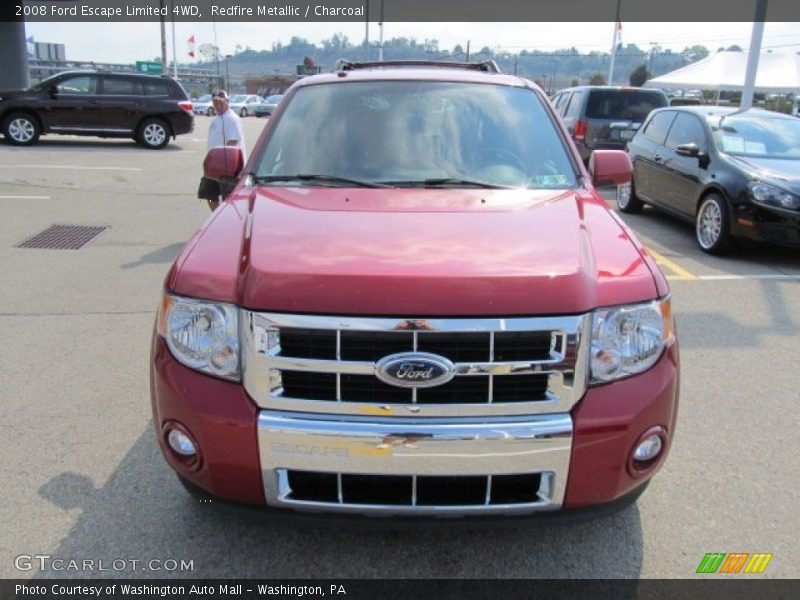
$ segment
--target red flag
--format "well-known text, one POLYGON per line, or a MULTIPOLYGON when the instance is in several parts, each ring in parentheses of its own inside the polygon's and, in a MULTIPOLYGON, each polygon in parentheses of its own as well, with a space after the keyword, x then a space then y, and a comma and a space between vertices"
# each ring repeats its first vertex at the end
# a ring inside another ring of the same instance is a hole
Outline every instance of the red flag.
POLYGON ((187 41, 188 45, 188 55, 192 58, 196 57, 195 56, 195 39, 194 35, 191 35, 188 39, 187 41))

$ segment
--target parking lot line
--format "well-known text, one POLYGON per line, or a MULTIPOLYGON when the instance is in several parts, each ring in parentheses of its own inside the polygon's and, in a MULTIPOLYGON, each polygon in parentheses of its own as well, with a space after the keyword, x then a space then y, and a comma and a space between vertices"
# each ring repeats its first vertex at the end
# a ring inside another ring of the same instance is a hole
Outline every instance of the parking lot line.
POLYGON ((647 247, 648 252, 652 255, 655 261, 661 268, 671 272, 665 274, 668 280, 698 280, 697 276, 689 272, 673 261, 667 258, 650 247, 647 247))
POLYGON ((710 275, 698 276, 697 279, 705 281, 725 281, 748 280, 765 280, 788 281, 800 281, 800 274, 748 274, 742 275, 724 274, 722 275, 710 275))
POLYGON ((12 164, 10 165, 0 165, 0 168, 11 169, 28 168, 43 169, 41 170, 50 169, 83 170, 108 170, 131 171, 142 171, 142 168, 134 167, 101 166, 60 165, 12 164))

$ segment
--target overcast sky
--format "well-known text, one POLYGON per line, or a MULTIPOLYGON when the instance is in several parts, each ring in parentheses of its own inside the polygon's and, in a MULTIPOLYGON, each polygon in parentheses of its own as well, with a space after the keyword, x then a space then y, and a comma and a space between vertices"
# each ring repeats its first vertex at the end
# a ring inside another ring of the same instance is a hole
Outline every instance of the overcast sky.
MULTIPOLYGON (((513 52, 536 49, 546 51, 575 46, 580 52, 609 51, 613 34, 613 23, 386 23, 384 37, 413 37, 421 42, 427 39, 438 39, 440 49, 449 49, 458 44, 465 46, 469 40, 474 52, 485 46, 498 50, 513 52)), ((157 23, 26 23, 26 35, 34 37, 36 42, 65 43, 67 60, 124 63, 151 59, 160 55, 160 29, 157 23)), ((736 44, 744 48, 749 48, 752 23, 646 23, 624 22, 622 28, 623 44, 634 43, 647 50, 653 43, 678 51, 687 46, 703 45, 711 50, 736 44)), ((271 49, 274 42, 288 43, 292 36, 302 37, 316 44, 338 32, 345 34, 353 44, 364 42, 365 23, 287 23, 249 22, 245 23, 220 23, 216 25, 216 41, 223 54, 233 54, 237 45, 258 50, 271 49)), ((781 23, 769 22, 765 26, 762 48, 778 52, 800 52, 800 23, 781 23)), ((175 24, 178 62, 188 61, 187 38, 194 34, 198 45, 215 42, 213 23, 180 23, 175 24)), ((370 25, 370 42, 377 41, 379 34, 377 22, 370 25)), ((167 24, 168 54, 172 58, 171 24, 167 24)))

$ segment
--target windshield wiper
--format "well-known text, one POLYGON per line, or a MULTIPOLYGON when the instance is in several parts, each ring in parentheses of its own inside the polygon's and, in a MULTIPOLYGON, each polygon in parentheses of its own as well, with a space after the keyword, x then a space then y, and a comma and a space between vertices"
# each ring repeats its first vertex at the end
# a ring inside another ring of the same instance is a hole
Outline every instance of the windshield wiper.
POLYGON ((391 187, 384 184, 376 182, 360 180, 329 175, 309 174, 293 174, 291 175, 274 175, 258 176, 254 177, 254 183, 263 183, 287 181, 317 182, 326 183, 334 183, 344 184, 356 187, 375 188, 391 187))
POLYGON ((421 180, 409 180, 385 181, 380 183, 401 187, 433 187, 462 186, 475 187, 489 189, 516 189, 512 186, 503 185, 480 181, 461 178, 454 178, 432 178, 421 180))

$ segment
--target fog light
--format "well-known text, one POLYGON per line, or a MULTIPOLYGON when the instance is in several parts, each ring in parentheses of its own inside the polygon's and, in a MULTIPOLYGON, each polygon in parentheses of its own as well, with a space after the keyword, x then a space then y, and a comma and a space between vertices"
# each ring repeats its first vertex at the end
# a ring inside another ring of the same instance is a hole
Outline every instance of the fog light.
POLYGON ((668 433, 664 427, 660 426, 654 426, 643 432, 631 449, 628 459, 628 470, 630 474, 635 477, 641 477, 654 471, 661 462, 661 458, 665 455, 669 441, 668 433))
POLYGON ((660 454, 663 445, 660 435, 654 434, 644 439, 636 448, 633 455, 634 460, 638 462, 648 462, 656 458, 660 454))
POLYGON ((169 433, 168 438, 168 442, 173 451, 182 456, 189 457, 194 456, 197 451, 194 443, 189 436, 176 429, 172 429, 169 433))

